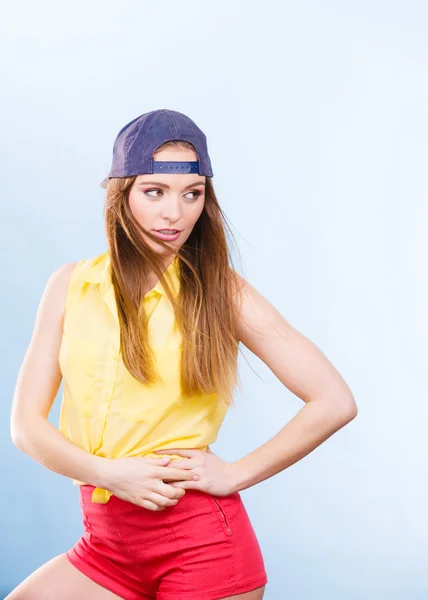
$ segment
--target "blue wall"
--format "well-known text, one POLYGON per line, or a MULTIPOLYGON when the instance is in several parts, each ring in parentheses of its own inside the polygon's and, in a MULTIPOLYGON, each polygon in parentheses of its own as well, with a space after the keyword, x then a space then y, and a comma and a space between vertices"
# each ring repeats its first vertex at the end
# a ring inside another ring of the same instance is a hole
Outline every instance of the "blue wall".
MULTIPOLYGON (((1 325, 3 399, 0 404, 1 526, 0 588, 7 592, 48 559, 70 548, 82 531, 77 489, 67 479, 48 471, 13 446, 8 425, 16 377, 32 333, 37 306, 50 273, 63 263, 96 255, 105 249, 101 179, 108 173, 114 136, 125 123, 143 112, 164 107, 186 112, 206 131, 215 175, 213 180, 221 203, 232 224, 242 259, 241 272, 292 324, 319 346, 347 380, 359 406, 359 417, 294 466, 242 494, 262 546, 269 578, 264 600, 418 600, 427 597, 426 437, 427 257, 428 46, 426 32, 428 9, 425 2, 329 1, 155 3, 98 1, 69 3, 17 1, 0 6, 0 73, 2 88, 0 165, 2 202, 1 267, 1 325)), ((274 435, 304 405, 253 355, 246 350, 240 360, 243 389, 212 449, 226 460, 240 458, 274 435)), ((60 394, 49 418, 57 425, 60 394)))

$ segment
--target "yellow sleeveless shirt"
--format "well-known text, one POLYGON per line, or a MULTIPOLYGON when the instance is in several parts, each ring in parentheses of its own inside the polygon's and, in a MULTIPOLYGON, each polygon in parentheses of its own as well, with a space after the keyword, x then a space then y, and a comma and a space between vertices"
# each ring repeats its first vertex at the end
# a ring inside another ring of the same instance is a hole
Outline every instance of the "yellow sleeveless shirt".
MULTIPOLYGON (((205 451, 216 439, 228 407, 217 394, 196 395, 185 399, 181 395, 180 374, 182 339, 175 321, 172 305, 159 281, 143 298, 149 325, 149 342, 154 351, 157 369, 163 381, 159 384, 144 385, 130 374, 123 363, 120 351, 120 333, 117 309, 111 277, 109 252, 105 252, 95 257, 78 261, 72 273, 66 298, 63 333, 59 354, 59 363, 63 378, 63 390, 58 428, 65 437, 92 454, 107 458, 142 456, 162 457, 169 455, 154 454, 154 450, 172 448, 193 448, 205 451)), ((178 294, 180 286, 178 257, 168 265, 174 297, 178 294)), ((95 488, 92 497, 92 502, 107 503, 111 495, 111 491, 95 488)), ((75 485, 85 484, 77 480, 72 480, 75 485)), ((181 457, 172 454, 172 459, 181 457)))

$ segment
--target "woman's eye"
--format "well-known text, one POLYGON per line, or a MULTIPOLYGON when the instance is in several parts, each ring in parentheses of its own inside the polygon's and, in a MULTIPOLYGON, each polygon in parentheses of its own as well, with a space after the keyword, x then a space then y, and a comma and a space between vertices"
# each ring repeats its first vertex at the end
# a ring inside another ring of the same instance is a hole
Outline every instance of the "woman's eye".
MULTIPOLYGON (((153 198, 158 198, 157 192, 163 193, 161 189, 157 188, 158 189, 154 189, 146 190, 144 193, 150 197, 153 198), (154 193, 153 195, 151 194, 154 193)), ((196 200, 201 194, 201 192, 200 192, 196 190, 186 193, 186 197, 190 195, 188 194, 193 194, 193 197, 187 198, 191 200, 196 200)))
POLYGON ((190 198, 195 200, 200 196, 201 192, 195 190, 195 191, 190 192, 186 195, 190 194, 194 194, 196 195, 192 198, 190 198))
POLYGON ((161 192, 161 190, 159 189, 154 189, 150 190, 146 190, 144 193, 149 196, 152 197, 156 198, 158 196, 150 196, 150 192, 161 192))

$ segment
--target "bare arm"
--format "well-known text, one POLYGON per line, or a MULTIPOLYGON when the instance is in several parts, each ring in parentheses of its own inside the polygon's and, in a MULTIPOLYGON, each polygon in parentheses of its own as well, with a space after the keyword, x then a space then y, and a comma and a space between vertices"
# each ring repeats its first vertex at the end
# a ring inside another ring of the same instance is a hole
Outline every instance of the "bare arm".
POLYGON ((356 417, 358 411, 352 393, 345 381, 324 354, 306 337, 294 329, 282 316, 274 306, 242 278, 237 275, 242 292, 242 300, 238 307, 239 320, 238 327, 240 341, 263 361, 286 387, 306 403, 304 407, 270 440, 243 458, 233 463, 233 489, 239 491, 266 479, 290 466, 307 455, 338 430, 356 417))
POLYGON ((75 263, 68 263, 53 272, 47 283, 38 308, 32 337, 19 372, 12 405, 11 420, 11 436, 15 446, 49 469, 59 474, 100 487, 102 487, 103 458, 95 456, 79 447, 63 436, 47 419, 60 385, 62 376, 59 365, 58 358, 62 335, 65 300, 69 282, 75 263))
POLYGON ((167 506, 176 504, 185 492, 174 488, 166 482, 189 480, 196 474, 192 471, 167 466, 171 458, 126 457, 119 459, 98 457, 71 442, 47 420, 51 408, 59 389, 62 376, 59 364, 59 352, 62 338, 65 301, 71 275, 76 263, 69 263, 56 270, 49 279, 38 308, 33 334, 19 373, 13 400, 11 419, 11 435, 15 446, 52 471, 97 487, 106 489, 123 499, 134 503, 150 510, 162 510, 167 506))

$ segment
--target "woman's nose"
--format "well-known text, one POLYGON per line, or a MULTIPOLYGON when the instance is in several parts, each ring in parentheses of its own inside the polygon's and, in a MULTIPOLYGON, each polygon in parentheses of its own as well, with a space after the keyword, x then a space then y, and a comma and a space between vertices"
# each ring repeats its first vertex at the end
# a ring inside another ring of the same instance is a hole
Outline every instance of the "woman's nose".
POLYGON ((179 196, 171 199, 163 205, 162 216, 172 222, 177 221, 181 216, 181 211, 180 200, 179 196))

